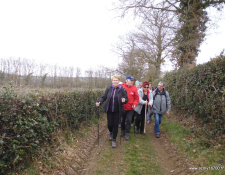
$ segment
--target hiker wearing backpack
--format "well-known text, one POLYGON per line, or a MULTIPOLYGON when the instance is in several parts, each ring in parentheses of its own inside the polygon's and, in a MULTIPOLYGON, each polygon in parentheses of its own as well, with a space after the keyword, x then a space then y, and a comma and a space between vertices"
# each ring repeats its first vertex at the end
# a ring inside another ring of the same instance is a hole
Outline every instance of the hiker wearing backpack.
POLYGON ((152 107, 152 111, 154 114, 155 120, 155 124, 154 128, 155 130, 156 138, 159 138, 160 136, 160 128, 159 126, 162 120, 162 115, 166 113, 167 113, 168 116, 170 113, 171 107, 171 103, 169 93, 165 90, 165 86, 164 82, 159 81, 158 85, 154 92, 150 94, 150 98, 149 105, 150 106, 152 107))
POLYGON ((138 95, 137 88, 133 85, 134 79, 131 75, 128 75, 126 78, 126 82, 121 85, 125 88, 125 89, 127 93, 128 99, 128 103, 126 104, 124 104, 125 113, 123 114, 121 126, 121 136, 125 136, 125 140, 129 141, 129 135, 131 128, 131 122, 134 111, 139 101, 139 97, 138 95), (125 123, 126 120, 126 125, 125 123))
POLYGON ((109 140, 112 141, 112 147, 115 148, 116 146, 116 138, 118 133, 118 129, 119 117, 120 116, 125 112, 123 104, 126 104, 128 101, 128 99, 126 91, 119 83, 120 82, 120 78, 118 75, 114 75, 113 77, 112 75, 112 85, 108 86, 105 91, 105 92, 96 104, 97 108, 98 107, 105 101, 106 101, 105 107, 105 111, 107 114, 108 129, 110 133, 109 134, 109 140))
POLYGON ((136 134, 138 134, 139 133, 139 129, 140 129, 140 133, 142 134, 144 134, 144 130, 145 116, 146 116, 145 111, 150 110, 150 107, 148 110, 147 103, 148 105, 149 99, 149 93, 150 95, 149 86, 149 82, 145 81, 144 81, 142 86, 143 86, 142 88, 138 90, 139 98, 139 102, 137 106, 134 110, 135 112, 137 117, 136 118, 136 124, 135 124, 137 128, 136 129, 136 134), (147 109, 145 109, 146 107, 147 109))

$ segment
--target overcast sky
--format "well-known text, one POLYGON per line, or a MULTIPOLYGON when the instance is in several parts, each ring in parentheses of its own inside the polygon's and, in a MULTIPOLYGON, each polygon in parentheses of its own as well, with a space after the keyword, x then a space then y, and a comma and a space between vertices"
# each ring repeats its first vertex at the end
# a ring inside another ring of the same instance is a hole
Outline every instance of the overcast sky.
MULTIPOLYGON (((86 1, 65 0, 0 0, 0 58, 10 58, 8 57, 33 59, 38 61, 51 63, 53 64, 57 63, 62 66, 69 66, 80 67, 84 71, 91 67, 95 68, 99 65, 104 65, 108 67, 116 67, 117 63, 117 58, 111 51, 111 45, 118 41, 118 36, 124 34, 135 25, 123 20, 113 19, 117 14, 111 12, 106 8, 112 8, 111 4, 111 0, 84 0, 86 1)), ((221 20, 217 29, 210 33, 219 33, 205 37, 208 39, 201 45, 201 52, 197 60, 198 64, 206 62, 219 53, 225 46, 224 42, 225 38, 225 20, 221 20)), ((171 70, 171 66, 164 67, 165 70, 171 70)))

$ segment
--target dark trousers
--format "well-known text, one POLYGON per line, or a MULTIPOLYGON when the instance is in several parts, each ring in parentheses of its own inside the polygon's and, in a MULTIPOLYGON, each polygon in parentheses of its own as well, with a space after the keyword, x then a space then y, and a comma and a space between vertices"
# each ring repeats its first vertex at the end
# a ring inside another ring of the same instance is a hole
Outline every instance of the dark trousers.
POLYGON ((108 128, 109 132, 113 132, 113 138, 115 141, 118 133, 119 114, 119 112, 107 112, 107 114, 108 128))
POLYGON ((128 110, 127 112, 126 110, 124 114, 123 114, 121 126, 121 130, 123 130, 124 132, 124 130, 129 133, 131 128, 131 122, 134 111, 132 110, 128 110), (126 124, 125 126, 125 122, 126 120, 126 124))
POLYGON ((135 113, 137 114, 136 121, 136 125, 138 132, 140 128, 140 133, 143 133, 144 131, 145 117, 145 105, 143 105, 141 112, 141 114, 135 113))
POLYGON ((135 110, 132 116, 132 119, 131 124, 135 123, 134 122, 135 112, 135 110))

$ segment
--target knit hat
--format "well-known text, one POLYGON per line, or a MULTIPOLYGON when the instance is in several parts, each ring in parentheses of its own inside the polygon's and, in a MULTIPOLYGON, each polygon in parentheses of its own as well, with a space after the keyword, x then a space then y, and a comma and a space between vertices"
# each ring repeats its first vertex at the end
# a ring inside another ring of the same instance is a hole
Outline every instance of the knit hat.
POLYGON ((140 82, 138 80, 137 82, 136 80, 135 85, 139 84, 140 86, 140 82))

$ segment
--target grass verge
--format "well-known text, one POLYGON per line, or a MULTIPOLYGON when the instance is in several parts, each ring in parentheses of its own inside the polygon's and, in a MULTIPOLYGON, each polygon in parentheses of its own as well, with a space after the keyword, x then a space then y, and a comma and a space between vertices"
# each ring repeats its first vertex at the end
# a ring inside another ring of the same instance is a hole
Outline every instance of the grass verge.
MULTIPOLYGON (((225 146, 219 144, 217 145, 213 145, 205 144, 209 142, 207 142, 207 138, 202 135, 202 137, 196 137, 196 135, 189 126, 185 126, 179 123, 178 122, 178 117, 170 117, 164 116, 163 121, 161 124, 162 130, 163 128, 170 138, 171 142, 175 144, 181 154, 188 158, 188 156, 193 163, 195 169, 196 168, 204 174, 220 175, 225 174, 225 146)), ((182 123, 186 123, 184 120, 182 123)))

